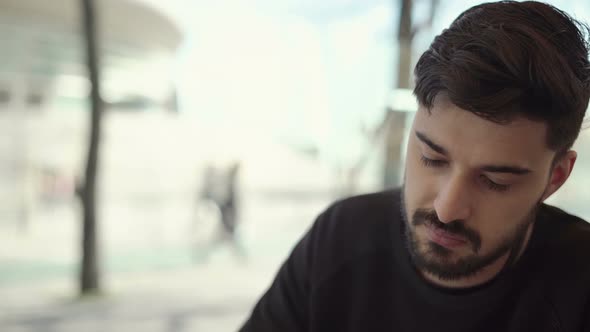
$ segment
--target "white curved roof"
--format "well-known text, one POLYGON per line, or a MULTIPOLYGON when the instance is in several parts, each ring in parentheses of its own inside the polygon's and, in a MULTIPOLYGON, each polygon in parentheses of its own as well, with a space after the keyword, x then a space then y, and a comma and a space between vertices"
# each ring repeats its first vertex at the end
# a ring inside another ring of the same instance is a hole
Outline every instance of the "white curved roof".
MULTIPOLYGON (((134 44, 144 49, 159 49, 171 51, 178 47, 182 39, 182 34, 180 28, 166 16, 151 8, 139 2, 127 0, 97 0, 95 6, 97 12, 99 33, 104 40, 114 40, 134 44)), ((14 19, 19 24, 49 25, 73 31, 80 31, 81 1, 77 0, 53 0, 49 1, 29 0, 0 0, 0 12, 3 17, 14 19)))

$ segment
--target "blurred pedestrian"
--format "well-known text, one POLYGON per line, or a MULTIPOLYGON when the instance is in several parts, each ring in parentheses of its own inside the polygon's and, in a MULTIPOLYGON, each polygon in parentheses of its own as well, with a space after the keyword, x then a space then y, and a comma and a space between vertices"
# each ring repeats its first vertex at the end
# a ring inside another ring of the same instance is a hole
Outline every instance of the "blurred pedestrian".
POLYGON ((206 261, 213 251, 221 245, 227 243, 232 249, 237 257, 241 259, 245 258, 245 250, 238 237, 237 231, 239 216, 238 182, 240 166, 240 162, 234 162, 226 167, 216 167, 209 165, 205 170, 203 174, 203 184, 201 188, 198 200, 198 209, 206 206, 213 207, 215 213, 212 213, 218 224, 217 231, 203 244, 197 246, 195 256, 198 261, 206 261))

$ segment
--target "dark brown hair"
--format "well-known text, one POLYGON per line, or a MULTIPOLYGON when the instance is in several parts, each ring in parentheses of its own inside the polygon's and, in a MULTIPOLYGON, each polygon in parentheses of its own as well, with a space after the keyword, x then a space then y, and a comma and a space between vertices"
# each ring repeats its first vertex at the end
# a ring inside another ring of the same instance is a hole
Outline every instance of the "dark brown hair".
POLYGON ((427 51, 422 54, 415 68, 415 94, 420 104, 431 110, 436 96, 440 93, 446 94, 452 103, 483 118, 499 123, 508 123, 518 115, 532 120, 545 122, 548 128, 547 137, 548 147, 559 152, 570 149, 579 134, 590 96, 590 65, 588 59, 588 26, 575 20, 563 11, 547 4, 531 1, 523 2, 504 1, 478 5, 463 12, 451 25, 435 38, 427 51))

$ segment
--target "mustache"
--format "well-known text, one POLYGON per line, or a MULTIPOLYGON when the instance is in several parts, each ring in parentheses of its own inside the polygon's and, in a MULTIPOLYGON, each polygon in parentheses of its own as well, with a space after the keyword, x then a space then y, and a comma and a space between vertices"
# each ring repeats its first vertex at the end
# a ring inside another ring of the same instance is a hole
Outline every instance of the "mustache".
POLYGON ((412 224, 415 226, 423 225, 435 228, 451 234, 463 237, 472 244, 473 251, 477 253, 481 247, 481 237, 478 232, 467 227, 463 221, 459 220, 452 221, 444 224, 438 217, 435 210, 421 209, 417 209, 412 216, 412 224))

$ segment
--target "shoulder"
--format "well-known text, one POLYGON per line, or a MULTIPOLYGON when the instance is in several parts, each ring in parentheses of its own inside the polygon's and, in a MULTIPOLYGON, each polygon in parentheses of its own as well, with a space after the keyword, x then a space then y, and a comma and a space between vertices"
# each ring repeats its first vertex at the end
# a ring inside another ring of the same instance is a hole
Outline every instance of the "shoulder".
POLYGON ((538 244, 537 266, 540 266, 550 284, 559 285, 558 289, 565 294, 572 292, 590 295, 590 224, 582 219, 553 206, 543 205, 539 211, 538 221, 541 232, 542 240, 538 244))
MULTIPOLYGON (((542 230, 543 241, 538 244, 538 254, 536 258, 537 266, 541 269, 545 285, 543 292, 562 323, 567 326, 572 325, 572 329, 580 323, 580 314, 585 317, 581 312, 590 308, 590 224, 584 220, 553 206, 543 205, 539 212, 538 222, 542 222, 539 226, 542 230)), ((534 274, 530 276, 534 279, 540 277, 534 274)))
POLYGON ((375 232, 380 232, 390 228, 392 224, 398 221, 400 213, 400 196, 398 190, 387 191, 362 195, 348 198, 338 201, 333 204, 322 214, 322 218, 319 222, 317 231, 321 233, 321 237, 327 239, 332 238, 342 240, 346 239, 371 240, 365 237, 375 235, 375 232))
POLYGON ((579 272, 583 272, 579 269, 585 270, 590 274, 590 243, 590 223, 578 217, 568 213, 556 207, 548 205, 543 205, 540 210, 539 221, 544 223, 545 233, 545 239, 544 244, 546 253, 553 261, 565 264, 579 272))
POLYGON ((316 270, 320 275, 315 276, 320 279, 344 264, 351 262, 361 256, 380 250, 390 250, 392 246, 393 233, 400 228, 395 228, 399 223, 401 214, 400 209, 400 194, 399 190, 386 191, 347 198, 336 202, 323 212, 316 221, 309 235, 314 247, 313 259, 316 270))

